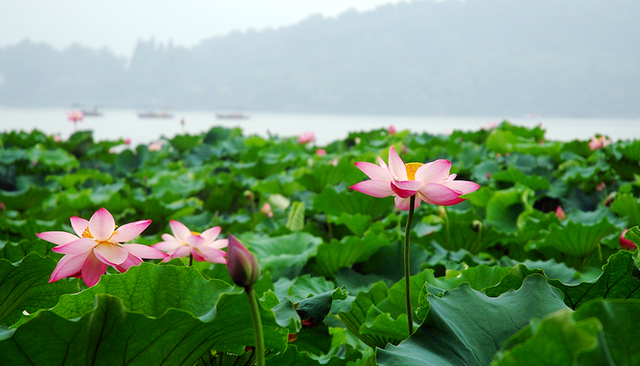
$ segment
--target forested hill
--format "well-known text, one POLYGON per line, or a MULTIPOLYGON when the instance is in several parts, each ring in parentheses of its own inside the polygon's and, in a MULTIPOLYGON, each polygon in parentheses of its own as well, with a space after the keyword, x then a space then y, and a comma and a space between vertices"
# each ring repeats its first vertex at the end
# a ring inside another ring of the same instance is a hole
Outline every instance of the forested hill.
POLYGON ((591 116, 640 117, 640 2, 635 0, 447 0, 440 2, 429 0, 383 6, 368 12, 348 11, 336 18, 313 16, 295 25, 272 30, 238 32, 205 40, 191 49, 140 41, 130 61, 119 59, 107 51, 97 51, 75 46, 59 52, 47 46, 25 42, 0 50, 0 105, 67 106, 73 102, 91 102, 109 106, 220 109, 242 108, 246 110, 336 113, 519 116, 530 112, 550 116, 591 116))

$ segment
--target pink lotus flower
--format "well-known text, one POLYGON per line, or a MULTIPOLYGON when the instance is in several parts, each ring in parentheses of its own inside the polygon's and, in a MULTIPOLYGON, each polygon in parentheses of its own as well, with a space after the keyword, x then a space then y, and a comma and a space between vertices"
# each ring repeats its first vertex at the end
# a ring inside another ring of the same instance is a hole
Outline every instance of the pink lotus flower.
POLYGON ((603 136, 599 136, 601 137, 592 137, 589 143, 588 144, 590 149, 593 150, 603 148, 611 144, 611 140, 603 136))
POLYGON ((234 283, 242 287, 252 286, 260 277, 261 269, 256 259, 243 244, 230 234, 229 239, 227 263, 227 270, 234 283))
POLYGON ((316 155, 321 156, 326 156, 327 154, 326 150, 324 149, 317 149, 316 151, 316 155))
POLYGON ((637 248, 636 244, 632 241, 625 238, 625 235, 628 230, 629 229, 625 229, 619 238, 619 242, 620 246, 624 249, 633 251, 637 248))
POLYGON ((555 212, 555 214, 560 220, 564 220, 566 217, 566 215, 564 211, 561 206, 558 206, 555 212))
POLYGON ((163 241, 152 245, 153 248, 166 252, 169 256, 163 259, 163 262, 179 257, 185 257, 191 254, 196 261, 205 261, 213 263, 226 263, 225 257, 226 253, 220 249, 227 247, 228 241, 227 239, 216 240, 221 232, 221 227, 213 227, 205 230, 202 234, 190 231, 185 225, 172 219, 170 226, 174 235, 164 234, 162 236, 163 241))
POLYGON ((125 138, 124 140, 124 144, 128 145, 131 144, 131 139, 129 138, 125 138))
POLYGON ((75 123, 79 121, 82 121, 84 116, 83 112, 80 110, 76 110, 78 111, 67 112, 67 116, 69 121, 71 121, 75 123))
POLYGON ((143 258, 154 259, 166 258, 166 254, 158 250, 145 245, 137 244, 119 244, 132 240, 150 225, 151 220, 141 220, 121 226, 116 230, 116 225, 113 217, 105 208, 101 208, 88 221, 78 217, 70 217, 71 224, 77 236, 67 232, 57 231, 45 232, 36 234, 39 238, 58 245, 51 250, 66 255, 59 261, 49 280, 50 283, 66 277, 82 277, 87 286, 94 286, 99 280, 101 275, 105 273, 108 265, 112 266, 120 272, 124 272, 132 266, 141 264, 143 258))
POLYGON ((459 196, 478 190, 480 186, 474 182, 454 180, 456 175, 450 174, 451 162, 447 160, 441 159, 426 164, 418 163, 404 163, 392 145, 389 151, 389 166, 378 156, 379 165, 366 162, 356 162, 356 166, 372 179, 360 182, 350 187, 355 190, 374 197, 382 197, 395 196, 395 206, 403 210, 409 210, 411 196, 416 195, 415 209, 419 206, 422 201, 433 204, 447 206, 457 204, 465 200, 459 196))
POLYGON ((261 209, 261 213, 267 216, 268 217, 273 217, 274 214, 273 214, 271 206, 268 202, 264 204, 261 209))
POLYGON ((387 130, 388 134, 395 134, 397 132, 395 127, 394 125, 390 125, 387 130))
POLYGON ((151 142, 148 146, 148 150, 151 151, 160 151, 162 148, 162 144, 159 142, 151 142))
POLYGON ((490 130, 498 127, 499 125, 499 123, 497 122, 489 121, 486 125, 482 127, 484 131, 485 130, 490 130))
POLYGON ((306 132, 299 135, 297 139, 300 144, 304 144, 315 141, 315 136, 313 131, 308 131, 310 132, 306 132))

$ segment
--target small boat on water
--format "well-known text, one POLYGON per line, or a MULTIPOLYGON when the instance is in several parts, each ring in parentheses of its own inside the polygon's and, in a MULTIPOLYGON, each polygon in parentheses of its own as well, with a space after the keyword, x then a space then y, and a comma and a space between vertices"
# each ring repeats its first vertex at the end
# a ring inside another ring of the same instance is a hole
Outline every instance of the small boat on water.
POLYGON ((99 111, 97 106, 95 106, 91 108, 83 108, 82 111, 84 116, 87 117, 99 117, 103 115, 104 114, 100 111, 99 111))
POLYGON ((248 115, 241 113, 217 113, 216 116, 217 119, 248 119, 249 117, 248 115))
POLYGON ((171 113, 164 111, 149 111, 145 112, 139 112, 138 115, 139 118, 173 118, 173 116, 171 113))

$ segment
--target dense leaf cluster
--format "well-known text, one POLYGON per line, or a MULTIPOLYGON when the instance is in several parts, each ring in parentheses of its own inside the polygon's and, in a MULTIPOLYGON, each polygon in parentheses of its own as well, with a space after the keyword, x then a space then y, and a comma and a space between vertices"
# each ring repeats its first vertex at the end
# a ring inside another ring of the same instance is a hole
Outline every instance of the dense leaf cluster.
MULTIPOLYGON (((121 141, 93 142, 91 131, 78 132, 62 143, 37 131, 1 134, 0 172, 0 364, 240 365, 253 363, 254 340, 248 303, 241 289, 234 287, 224 266, 196 263, 192 268, 178 258, 166 263, 150 261, 121 274, 110 270, 95 287, 88 288, 78 278, 47 282, 60 257, 34 233, 55 230, 71 231, 69 216, 90 217, 98 208, 106 207, 119 223, 151 218, 152 224, 136 242, 153 245, 169 230, 169 220, 179 220, 197 232, 219 224, 224 235, 234 234, 256 255, 265 273, 254 287, 259 296, 269 365, 419 365, 604 364, 604 360, 631 365, 639 363, 640 351, 635 343, 640 306, 640 275, 636 252, 621 250, 618 241, 623 230, 640 224, 640 141, 620 141, 592 152, 585 141, 545 141, 543 128, 527 129, 504 122, 495 129, 453 133, 447 136, 378 130, 353 133, 324 147, 328 155, 318 155, 312 146, 299 144, 295 138, 244 136, 240 130, 215 127, 202 135, 176 135, 157 151, 146 146, 124 149, 121 141), (408 336, 401 248, 407 213, 394 210, 392 198, 378 200, 347 188, 366 178, 352 163, 386 157, 392 144, 405 161, 423 162, 449 158, 459 179, 477 181, 482 187, 461 204, 444 208, 423 203, 415 213, 412 234, 411 298, 416 332, 408 336), (268 202, 274 216, 260 211, 268 202), (555 211, 561 206, 567 217, 555 211)), ((636 227, 626 237, 640 245, 640 232, 636 227)))

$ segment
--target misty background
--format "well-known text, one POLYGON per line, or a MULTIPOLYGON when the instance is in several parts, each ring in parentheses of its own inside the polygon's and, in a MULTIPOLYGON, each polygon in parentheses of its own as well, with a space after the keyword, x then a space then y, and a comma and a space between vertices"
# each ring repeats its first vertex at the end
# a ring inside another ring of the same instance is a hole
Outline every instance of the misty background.
POLYGON ((48 43, 25 40, 0 47, 0 107, 66 107, 75 103, 94 104, 112 108, 218 110, 233 110, 304 113, 457 116, 505 115, 520 116, 528 114, 563 117, 601 117, 638 118, 640 114, 640 3, 634 0, 427 0, 388 4, 364 11, 350 10, 334 16, 314 15, 285 26, 274 26, 296 17, 284 13, 272 23, 209 37, 187 46, 148 37, 137 42, 130 56, 99 45, 73 45, 61 48, 48 43))

